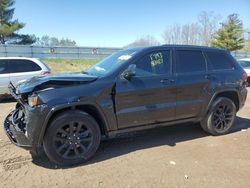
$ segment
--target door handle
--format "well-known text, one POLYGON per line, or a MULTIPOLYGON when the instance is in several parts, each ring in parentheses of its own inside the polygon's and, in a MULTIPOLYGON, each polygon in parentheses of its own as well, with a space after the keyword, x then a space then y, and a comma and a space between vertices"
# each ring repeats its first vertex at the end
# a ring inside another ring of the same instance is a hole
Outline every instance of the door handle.
POLYGON ((209 75, 205 75, 205 78, 210 80, 215 79, 216 79, 216 76, 215 75, 207 74, 209 75))
POLYGON ((170 79, 163 79, 159 82, 164 83, 172 83, 176 80, 170 79))

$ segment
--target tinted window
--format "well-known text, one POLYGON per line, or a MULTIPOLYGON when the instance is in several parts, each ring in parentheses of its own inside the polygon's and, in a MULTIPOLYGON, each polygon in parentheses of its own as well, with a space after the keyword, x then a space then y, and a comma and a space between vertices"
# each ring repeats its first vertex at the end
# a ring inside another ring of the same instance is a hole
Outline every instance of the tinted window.
POLYGON ((234 69, 233 61, 230 56, 227 55, 229 54, 218 52, 206 52, 206 54, 210 63, 209 68, 215 70, 221 70, 230 69, 230 70, 234 69))
POLYGON ((148 76, 166 74, 170 74, 170 68, 171 62, 170 51, 154 51, 156 52, 152 52, 146 55, 138 61, 137 60, 136 67, 136 75, 139 76, 148 76))
POLYGON ((179 50, 177 51, 176 52, 177 57, 176 68, 176 72, 179 73, 200 72, 205 72, 206 70, 206 65, 204 57, 201 51, 195 51, 183 50, 179 50))
POLYGON ((0 60, 0 74, 4 74, 9 72, 8 71, 7 69, 8 69, 7 65, 7 61, 5 60, 0 60))
POLYGON ((31 61, 27 60, 9 60, 9 65, 10 73, 15 73, 26 72, 39 71, 41 70, 40 66, 39 66, 35 63, 31 61))

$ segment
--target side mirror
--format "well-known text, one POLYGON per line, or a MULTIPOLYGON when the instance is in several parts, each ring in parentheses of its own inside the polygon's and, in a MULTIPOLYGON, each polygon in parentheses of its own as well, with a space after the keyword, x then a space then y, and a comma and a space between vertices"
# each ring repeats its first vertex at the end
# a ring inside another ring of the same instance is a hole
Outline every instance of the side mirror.
POLYGON ((123 76, 121 77, 127 80, 130 80, 132 77, 136 75, 136 65, 134 64, 130 64, 132 65, 128 65, 130 66, 123 72, 121 76, 123 76))

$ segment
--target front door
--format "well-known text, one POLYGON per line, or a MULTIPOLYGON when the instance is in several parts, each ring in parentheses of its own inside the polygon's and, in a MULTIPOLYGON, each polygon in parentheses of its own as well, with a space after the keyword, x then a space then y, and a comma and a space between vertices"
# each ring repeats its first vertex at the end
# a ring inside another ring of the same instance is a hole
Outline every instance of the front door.
POLYGON ((171 51, 169 50, 164 51, 161 50, 157 51, 153 51, 148 53, 134 63, 136 66, 136 75, 129 80, 118 79, 116 86, 116 113, 118 124, 119 129, 130 127, 164 122, 173 120, 175 119, 176 95, 175 82, 175 78, 172 74, 172 68, 171 51))

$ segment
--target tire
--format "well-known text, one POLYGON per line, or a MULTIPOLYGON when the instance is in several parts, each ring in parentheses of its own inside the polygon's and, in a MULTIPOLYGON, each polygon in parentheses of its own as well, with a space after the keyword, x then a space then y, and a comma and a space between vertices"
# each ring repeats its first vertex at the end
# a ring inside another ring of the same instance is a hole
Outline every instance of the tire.
POLYGON ((49 159, 55 163, 63 166, 67 166, 79 164, 87 161, 94 155, 98 148, 100 143, 101 138, 101 134, 99 126, 95 119, 88 114, 78 110, 71 110, 65 112, 58 116, 52 121, 47 130, 44 137, 43 144, 45 152, 49 159))
POLYGON ((213 103, 207 115, 201 122, 201 126, 204 131, 210 133, 210 134, 215 136, 227 134, 231 129, 234 124, 235 119, 236 115, 236 107, 234 103, 231 99, 224 97, 218 97, 213 103))

